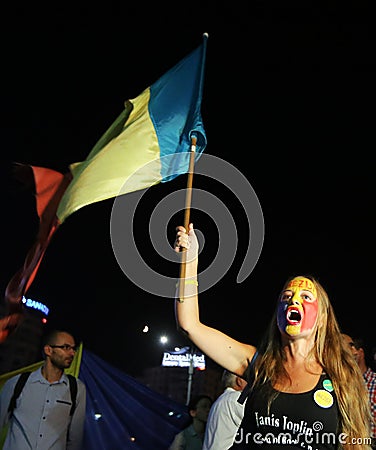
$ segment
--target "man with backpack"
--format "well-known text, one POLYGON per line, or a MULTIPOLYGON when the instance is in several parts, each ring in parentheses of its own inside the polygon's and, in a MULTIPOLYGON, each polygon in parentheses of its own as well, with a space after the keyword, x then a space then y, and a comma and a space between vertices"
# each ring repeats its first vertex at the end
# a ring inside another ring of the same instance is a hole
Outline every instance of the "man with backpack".
POLYGON ((0 397, 0 428, 9 424, 3 450, 26 450, 30 449, 51 450, 82 450, 86 402, 86 387, 82 381, 66 374, 64 370, 72 364, 76 349, 75 341, 72 335, 66 331, 55 330, 46 336, 43 347, 44 365, 33 373, 32 371, 26 379, 22 374, 10 378, 3 386, 0 397), (20 379, 25 382, 24 386, 16 382, 20 379))

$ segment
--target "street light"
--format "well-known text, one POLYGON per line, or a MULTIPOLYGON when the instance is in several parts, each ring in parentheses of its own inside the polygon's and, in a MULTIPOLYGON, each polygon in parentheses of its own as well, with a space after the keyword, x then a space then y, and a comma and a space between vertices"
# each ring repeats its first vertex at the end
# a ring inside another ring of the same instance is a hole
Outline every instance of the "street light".
POLYGON ((160 342, 163 344, 166 344, 168 341, 168 337, 164 335, 163 334, 160 338, 160 342))

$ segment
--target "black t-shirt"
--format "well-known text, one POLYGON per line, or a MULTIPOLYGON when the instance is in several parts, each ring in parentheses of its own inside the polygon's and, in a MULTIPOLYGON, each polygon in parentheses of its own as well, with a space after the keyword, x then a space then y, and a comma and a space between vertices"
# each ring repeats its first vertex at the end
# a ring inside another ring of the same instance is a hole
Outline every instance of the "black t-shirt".
POLYGON ((295 394, 279 392, 277 396, 272 402, 268 412, 267 388, 256 388, 250 393, 246 403, 244 417, 233 445, 230 449, 261 449, 269 450, 273 449, 292 450, 302 449, 309 450, 333 450, 338 448, 338 406, 331 381, 327 375, 322 374, 315 388, 308 392, 295 394))

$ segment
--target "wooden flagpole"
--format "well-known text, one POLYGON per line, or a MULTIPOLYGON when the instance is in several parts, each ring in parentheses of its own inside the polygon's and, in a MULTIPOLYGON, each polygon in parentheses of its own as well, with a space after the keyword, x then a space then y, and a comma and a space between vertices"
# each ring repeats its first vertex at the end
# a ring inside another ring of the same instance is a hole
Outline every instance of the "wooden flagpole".
MULTIPOLYGON (((191 141, 190 158, 189 162, 188 177, 187 182, 185 203, 184 220, 183 224, 188 233, 190 221, 190 214, 192 195, 193 176, 194 170, 197 137, 192 135, 191 141)), ((184 282, 186 271, 186 252, 183 248, 181 259, 179 287, 179 299, 182 299, 184 294, 184 282)))
MULTIPOLYGON (((192 196, 193 175, 194 171, 195 156, 197 139, 195 135, 191 139, 191 147, 189 165, 187 184, 186 193, 185 203, 184 220, 183 224, 188 233, 188 231, 190 220, 190 212, 192 196)), ((179 301, 183 301, 184 295, 184 289, 185 283, 184 281, 186 273, 186 257, 187 253, 186 249, 182 249, 181 256, 180 276, 179 281, 179 292, 178 297, 179 301)), ((187 397, 186 404, 188 405, 191 397, 191 393, 193 373, 194 366, 193 365, 193 348, 191 345, 190 352, 190 364, 188 370, 188 376, 187 397)))

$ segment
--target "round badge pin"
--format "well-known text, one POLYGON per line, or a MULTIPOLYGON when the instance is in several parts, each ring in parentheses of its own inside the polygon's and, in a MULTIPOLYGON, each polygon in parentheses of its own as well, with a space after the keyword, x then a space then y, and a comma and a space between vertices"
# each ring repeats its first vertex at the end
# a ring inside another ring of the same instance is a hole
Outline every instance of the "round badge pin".
POLYGON ((326 391, 332 392, 334 388, 333 387, 331 380, 327 379, 326 379, 324 380, 323 381, 323 386, 326 391))
POLYGON ((332 395, 328 391, 322 389, 318 390, 314 393, 314 400, 316 404, 323 408, 330 408, 333 404, 334 400, 332 395))

